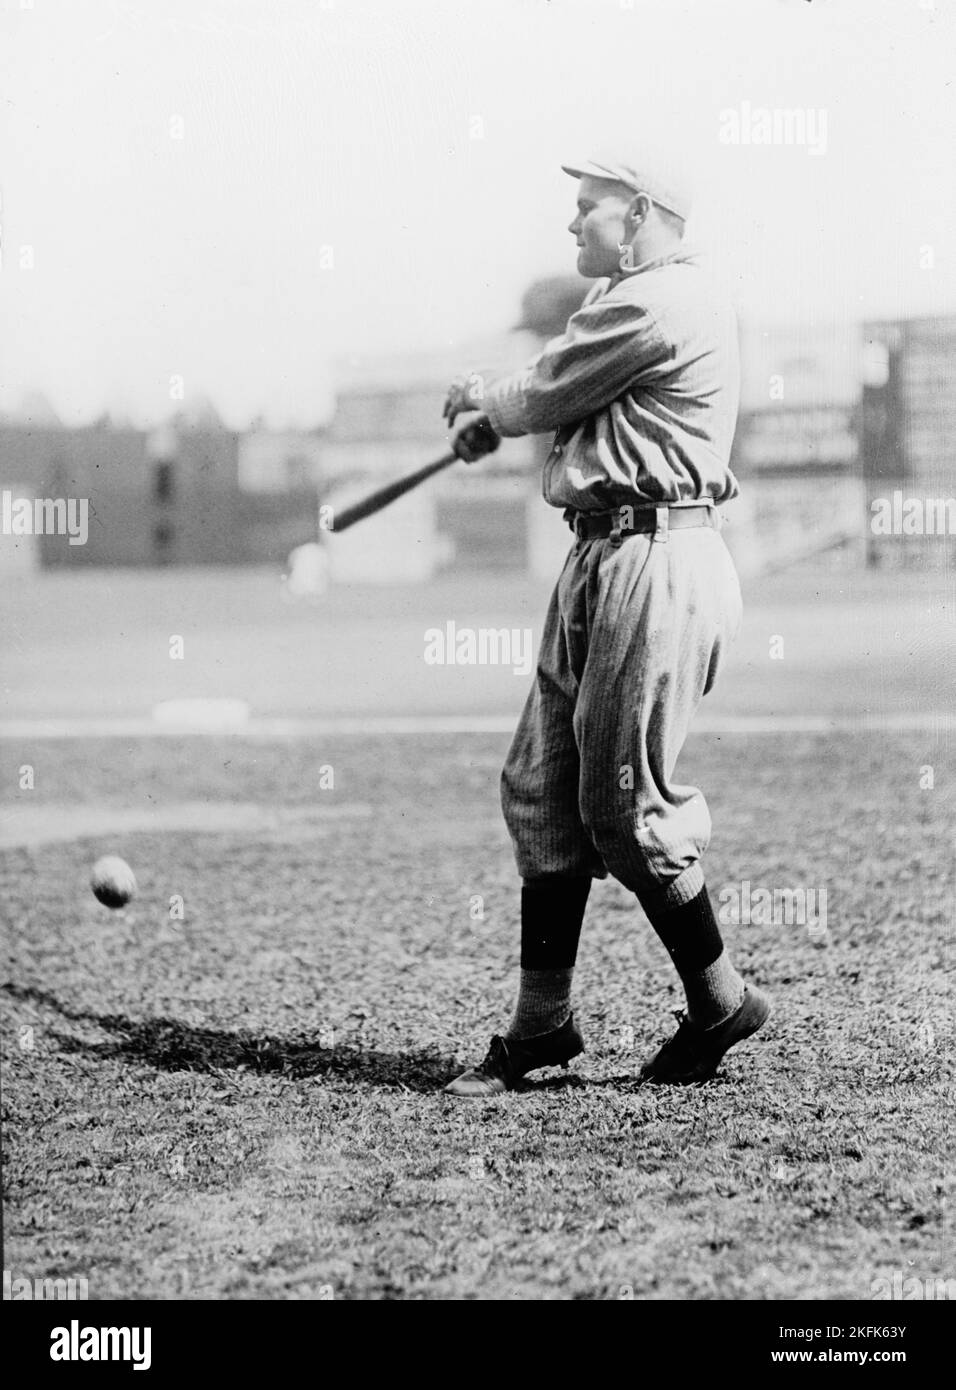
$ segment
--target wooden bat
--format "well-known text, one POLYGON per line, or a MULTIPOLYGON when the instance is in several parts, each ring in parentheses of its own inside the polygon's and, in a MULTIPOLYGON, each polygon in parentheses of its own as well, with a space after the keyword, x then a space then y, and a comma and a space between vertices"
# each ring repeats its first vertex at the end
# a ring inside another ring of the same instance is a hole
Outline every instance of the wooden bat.
POLYGON ((340 512, 333 511, 333 523, 330 529, 333 534, 344 531, 356 523, 376 513, 458 459, 458 455, 450 451, 437 459, 409 474, 376 490, 363 499, 345 508, 340 512))
MULTIPOLYGON (((338 515, 333 508, 332 532, 341 532, 382 509, 458 459, 460 455, 452 449, 439 458, 410 474, 378 489, 362 500, 344 509, 338 515)), ((473 447, 483 446, 480 452, 493 453, 499 447, 500 439, 490 426, 488 420, 484 418, 473 422, 460 438, 473 447)))

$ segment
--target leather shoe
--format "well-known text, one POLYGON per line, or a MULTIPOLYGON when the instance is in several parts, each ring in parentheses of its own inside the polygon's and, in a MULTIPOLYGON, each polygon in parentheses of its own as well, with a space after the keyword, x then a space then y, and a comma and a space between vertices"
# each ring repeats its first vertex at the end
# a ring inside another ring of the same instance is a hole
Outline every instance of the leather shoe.
POLYGON ((525 1074, 539 1067, 560 1065, 566 1068, 569 1061, 584 1051, 583 1039, 574 1024, 572 1012, 561 1028, 520 1040, 510 1040, 498 1035, 493 1036, 486 1058, 477 1066, 463 1073, 444 1088, 446 1094, 471 1098, 490 1097, 513 1089, 525 1074))

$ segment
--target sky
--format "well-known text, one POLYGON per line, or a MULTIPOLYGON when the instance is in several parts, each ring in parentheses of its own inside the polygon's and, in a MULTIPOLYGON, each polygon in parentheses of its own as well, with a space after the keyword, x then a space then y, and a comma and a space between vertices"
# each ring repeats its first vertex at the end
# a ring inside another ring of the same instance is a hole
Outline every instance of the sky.
POLYGON ((261 414, 273 426, 311 428, 328 417, 335 361, 350 356, 447 352, 449 377, 468 366, 467 345, 516 324, 523 290, 539 276, 574 272, 574 184, 559 164, 607 143, 689 162, 696 169, 696 206, 687 237, 708 252, 746 324, 818 322, 956 312, 956 16, 948 0, 355 0, 0 0, 0 124, 3 261, 0 273, 0 411, 15 411, 28 391, 45 392, 66 424, 82 423, 109 409, 142 425, 166 418, 181 402, 206 394, 235 429, 261 414), (781 116, 775 142, 759 143, 763 112, 792 112, 789 145, 781 116))

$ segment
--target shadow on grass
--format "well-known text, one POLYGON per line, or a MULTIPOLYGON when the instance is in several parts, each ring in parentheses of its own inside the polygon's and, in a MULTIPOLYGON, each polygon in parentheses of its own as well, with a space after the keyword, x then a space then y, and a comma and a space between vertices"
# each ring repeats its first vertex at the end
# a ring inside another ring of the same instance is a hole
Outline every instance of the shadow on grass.
POLYGON ((298 1078, 326 1076, 371 1085, 403 1087, 411 1091, 434 1091, 454 1075, 455 1059, 424 1049, 405 1053, 382 1052, 349 1043, 326 1049, 304 1038, 285 1038, 191 1026, 181 1021, 161 1016, 137 1021, 122 1015, 104 1015, 68 1007, 47 991, 8 983, 0 987, 8 996, 51 1008, 66 1019, 92 1024, 113 1036, 106 1042, 88 1042, 64 1034, 53 1033, 64 1052, 145 1064, 166 1071, 204 1071, 237 1070, 259 1073, 279 1073, 298 1078))

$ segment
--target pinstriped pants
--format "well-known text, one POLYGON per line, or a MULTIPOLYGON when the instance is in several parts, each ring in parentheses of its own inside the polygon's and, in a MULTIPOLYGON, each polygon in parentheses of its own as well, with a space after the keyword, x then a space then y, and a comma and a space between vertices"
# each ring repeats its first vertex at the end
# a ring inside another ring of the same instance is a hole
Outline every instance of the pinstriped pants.
POLYGON ((674 767, 700 700, 713 687, 726 650, 739 628, 743 606, 735 567, 718 529, 687 527, 656 541, 651 534, 628 534, 617 548, 606 538, 578 541, 569 553, 548 607, 535 679, 508 754, 501 780, 502 807, 522 879, 554 874, 606 878, 609 872, 644 902, 676 905, 697 896, 704 882, 700 859, 710 841, 711 818, 700 790, 673 782, 674 767))

